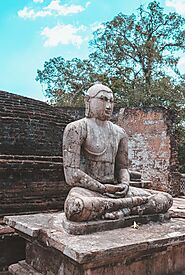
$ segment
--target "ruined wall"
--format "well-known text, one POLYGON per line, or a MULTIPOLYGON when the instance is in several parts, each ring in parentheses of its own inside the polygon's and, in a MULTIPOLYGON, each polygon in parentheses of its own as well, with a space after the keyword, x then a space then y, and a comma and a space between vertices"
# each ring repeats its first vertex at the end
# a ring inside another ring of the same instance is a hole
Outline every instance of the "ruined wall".
POLYGON ((63 113, 70 116, 74 121, 82 118, 85 116, 85 108, 83 107, 55 107, 55 108, 59 113, 63 113))
POLYGON ((66 125, 70 120, 69 116, 61 112, 60 113, 55 109, 43 102, 1 91, 0 92, 0 154, 19 155, 35 155, 46 156, 50 155, 54 156, 61 155, 61 140, 63 131, 66 125))
POLYGON ((67 195, 69 188, 64 180, 62 158, 52 157, 27 156, 0 156, 0 217, 8 214, 38 212, 53 210, 63 210, 64 201, 67 195))
POLYGON ((40 211, 54 209, 62 209, 64 201, 69 188, 65 184, 62 165, 62 141, 63 131, 65 127, 71 120, 69 116, 57 110, 43 102, 24 97, 1 91, 0 92, 0 215, 26 212, 40 211))
MULTIPOLYGON (((79 119, 84 116, 84 108, 54 108, 45 103, 6 92, 0 91, 0 217, 9 214, 61 210, 69 189, 64 180, 61 151, 63 131, 66 125, 72 120, 79 119)), ((131 167, 137 170, 142 170, 144 178, 153 180, 153 188, 169 191, 174 194, 178 194, 179 184, 178 177, 174 176, 176 172, 176 143, 173 122, 173 117, 165 110, 131 110, 125 110, 124 115, 115 109, 113 115, 113 121, 121 126, 125 128, 130 138, 129 147, 129 154, 131 161, 131 167)), ((9 232, 0 221, 0 272, 11 263, 16 262, 24 257, 24 242, 13 232, 9 232)))
POLYGON ((121 109, 120 112, 117 123, 126 130, 129 137, 129 152, 130 166, 135 170, 142 171, 143 179, 152 181, 151 188, 163 191, 166 191, 174 195, 178 195, 180 192, 180 180, 177 171, 177 150, 175 126, 175 117, 172 112, 164 108, 131 109, 121 109))

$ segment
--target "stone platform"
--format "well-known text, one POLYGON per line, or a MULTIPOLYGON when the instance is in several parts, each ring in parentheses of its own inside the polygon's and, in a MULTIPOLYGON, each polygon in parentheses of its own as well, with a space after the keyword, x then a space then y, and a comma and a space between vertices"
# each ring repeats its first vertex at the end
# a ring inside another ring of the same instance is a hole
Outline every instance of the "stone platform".
POLYGON ((176 198, 173 198, 173 204, 169 211, 171 217, 178 218, 185 218, 185 196, 180 196, 176 198))
POLYGON ((65 216, 65 214, 62 218, 62 225, 66 232, 70 234, 77 235, 91 234, 97 232, 112 230, 120 228, 130 227, 135 225, 137 228, 137 226, 142 224, 146 224, 150 222, 155 222, 159 221, 162 222, 166 221, 170 219, 170 213, 168 212, 164 214, 140 215, 127 216, 123 218, 112 220, 101 220, 97 222, 98 221, 80 222, 80 223, 69 221, 65 216))
POLYGON ((43 274, 58 275, 85 275, 89 274, 93 275, 114 274, 125 275, 123 274, 131 275, 135 274, 140 275, 145 275, 182 274, 185 269, 185 220, 181 218, 176 218, 162 223, 158 222, 141 225, 137 228, 129 227, 100 232, 93 233, 89 235, 70 235, 62 228, 62 221, 64 216, 61 212, 57 214, 42 214, 6 217, 5 218, 6 223, 15 228, 16 231, 27 240, 26 255, 26 260, 10 266, 9 270, 11 274, 24 275, 28 274, 39 275, 43 274))

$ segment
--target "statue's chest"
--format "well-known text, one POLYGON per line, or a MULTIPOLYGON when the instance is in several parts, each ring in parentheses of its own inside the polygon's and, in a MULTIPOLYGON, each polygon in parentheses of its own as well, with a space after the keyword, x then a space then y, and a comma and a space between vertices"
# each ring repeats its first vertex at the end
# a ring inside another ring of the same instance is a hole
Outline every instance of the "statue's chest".
POLYGON ((106 127, 100 127, 97 125, 88 125, 87 123, 87 136, 84 145, 84 151, 89 155, 92 157, 94 156, 94 158, 98 157, 107 158, 114 158, 117 151, 118 143, 116 138, 113 134, 111 130, 111 128, 109 124, 108 123, 106 127))

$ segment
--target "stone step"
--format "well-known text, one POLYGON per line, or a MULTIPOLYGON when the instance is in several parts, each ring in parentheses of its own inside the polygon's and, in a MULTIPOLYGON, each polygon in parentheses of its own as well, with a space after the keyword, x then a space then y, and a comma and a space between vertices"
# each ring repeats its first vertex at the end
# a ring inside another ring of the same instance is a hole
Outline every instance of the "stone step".
POLYGON ((10 274, 15 275, 42 275, 42 274, 38 272, 24 261, 20 261, 19 263, 11 265, 9 268, 9 270, 10 274))

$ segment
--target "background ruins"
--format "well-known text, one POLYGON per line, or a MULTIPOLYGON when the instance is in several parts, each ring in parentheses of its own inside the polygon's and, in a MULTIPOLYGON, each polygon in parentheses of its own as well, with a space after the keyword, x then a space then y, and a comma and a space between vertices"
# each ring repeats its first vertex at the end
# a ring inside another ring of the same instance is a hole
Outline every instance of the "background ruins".
MULTIPOLYGON (((64 128, 70 121, 78 119, 84 116, 84 108, 55 108, 43 102, 0 91, 0 197, 0 251, 2 251, 0 258, 0 272, 10 264, 24 258, 24 241, 19 237, 9 228, 3 224, 2 219, 4 215, 19 213, 31 213, 47 211, 63 210, 63 205, 69 189, 65 182, 62 164, 62 139, 64 128)), ((121 110, 115 109, 113 116, 113 121, 125 129, 130 138, 129 145, 129 155, 131 168, 142 172, 144 179, 149 179, 153 181, 152 188, 167 191, 174 195, 180 194, 180 180, 177 171, 177 149, 175 127, 175 117, 171 112, 165 109, 153 109, 129 109, 121 110)))

